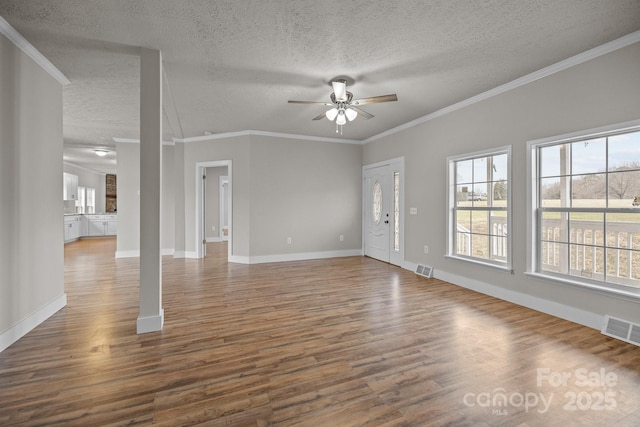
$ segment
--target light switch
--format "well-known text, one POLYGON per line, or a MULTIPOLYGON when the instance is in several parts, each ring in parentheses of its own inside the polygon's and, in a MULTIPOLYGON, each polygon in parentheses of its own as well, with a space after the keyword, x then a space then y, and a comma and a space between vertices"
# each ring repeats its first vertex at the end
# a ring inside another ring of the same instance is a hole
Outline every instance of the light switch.
POLYGON ((412 207, 411 206, 409 214, 410 213, 412 215, 417 215, 417 213, 418 211, 416 207, 412 207))

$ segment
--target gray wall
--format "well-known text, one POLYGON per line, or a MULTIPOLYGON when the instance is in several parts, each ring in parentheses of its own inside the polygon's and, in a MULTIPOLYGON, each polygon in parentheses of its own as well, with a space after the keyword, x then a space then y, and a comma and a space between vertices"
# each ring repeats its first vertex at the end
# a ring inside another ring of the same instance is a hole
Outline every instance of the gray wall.
POLYGON ((63 168, 64 172, 73 174, 78 176, 78 185, 84 187, 95 188, 96 206, 96 213, 101 213, 105 212, 105 206, 106 182, 105 174, 91 171, 70 164, 64 163, 63 168))
MULTIPOLYGON (((140 184, 140 145, 136 143, 128 143, 118 142, 115 147, 118 155, 117 171, 118 215, 117 256, 138 256, 140 248, 140 198, 139 194, 140 184)), ((175 147, 168 145, 163 145, 162 160, 163 173, 162 184, 162 220, 161 243, 163 250, 166 254, 172 254, 175 246, 175 230, 174 226, 176 210, 175 203, 176 184, 175 179, 175 147)))
POLYGON ((117 183, 118 205, 117 250, 117 256, 138 256, 140 247, 140 199, 139 195, 140 183, 140 149, 139 144, 118 142, 116 145, 117 159, 117 183))
POLYGON ((231 138, 184 143, 185 249, 187 253, 196 251, 195 223, 195 183, 197 162, 231 160, 233 207, 232 227, 233 255, 242 257, 361 249, 361 181, 362 147, 358 145, 328 143, 254 135, 245 135, 231 138), (293 237, 293 243, 287 246, 286 237, 293 237), (344 234, 346 240, 339 242, 339 234, 344 234))
POLYGON ((0 240, 0 336, 54 302, 64 299, 64 254, 62 216, 63 212, 62 191, 62 86, 4 36, 0 35, 0 197, 0 222, 2 229, 0 240))
POLYGON ((503 289, 561 304, 601 315, 610 314, 634 321, 640 321, 640 310, 637 302, 613 298, 578 288, 549 282, 525 275, 526 263, 526 141, 623 122, 640 118, 640 44, 635 44, 470 106, 368 144, 363 148, 364 164, 370 164, 390 158, 405 156, 405 207, 418 207, 419 215, 406 215, 406 260, 434 266, 436 271, 452 273, 464 278, 494 285, 503 289), (513 223, 513 275, 493 269, 445 258, 446 220, 446 157, 495 147, 512 145, 513 180, 510 184, 513 191, 512 207, 513 223), (429 244, 429 254, 424 254, 421 248, 429 244))

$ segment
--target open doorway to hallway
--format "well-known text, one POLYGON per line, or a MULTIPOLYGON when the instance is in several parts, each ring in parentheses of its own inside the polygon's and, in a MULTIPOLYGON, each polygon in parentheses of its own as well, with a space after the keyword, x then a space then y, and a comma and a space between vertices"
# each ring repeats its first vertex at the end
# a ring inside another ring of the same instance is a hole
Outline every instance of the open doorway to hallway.
POLYGON ((230 160, 197 162, 196 165, 196 258, 202 258, 207 256, 208 250, 212 250, 216 253, 226 248, 227 259, 231 256, 233 243, 232 236, 232 165, 230 160), (218 243, 224 243, 224 245, 210 246, 218 243))

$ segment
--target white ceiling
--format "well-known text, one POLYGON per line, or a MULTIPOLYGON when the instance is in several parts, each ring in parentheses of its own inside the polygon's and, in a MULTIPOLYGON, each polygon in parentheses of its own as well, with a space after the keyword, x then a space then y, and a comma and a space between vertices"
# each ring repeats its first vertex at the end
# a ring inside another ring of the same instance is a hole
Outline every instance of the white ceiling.
POLYGON ((66 161, 105 172, 115 172, 115 154, 100 161, 91 151, 97 147, 115 147, 112 137, 138 139, 139 101, 139 46, 162 50, 164 65, 164 140, 198 137, 206 132, 219 133, 255 130, 335 138, 335 125, 327 120, 310 120, 323 111, 323 106, 287 104, 288 99, 329 101, 331 79, 342 74, 356 80, 349 89, 357 98, 396 93, 398 102, 369 105, 364 108, 377 117, 367 121, 359 118, 345 126, 341 138, 361 140, 403 124, 640 29, 640 0, 456 0, 352 1, 330 0, 321 1, 207 0, 193 1, 159 0, 0 0, 0 14, 72 81, 64 89, 64 137, 66 161))

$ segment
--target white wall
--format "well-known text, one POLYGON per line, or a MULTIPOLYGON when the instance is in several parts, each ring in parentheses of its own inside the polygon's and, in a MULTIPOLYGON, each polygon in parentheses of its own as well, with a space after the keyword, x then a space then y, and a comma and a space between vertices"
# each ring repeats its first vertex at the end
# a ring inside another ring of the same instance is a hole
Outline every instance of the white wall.
POLYGON ((63 169, 62 162, 62 85, 48 74, 4 36, 0 34, 0 201, 0 221, 1 226, 0 247, 0 351, 12 343, 66 304, 64 289, 64 264, 62 180, 63 169))
POLYGON ((64 163, 63 168, 64 172, 73 174, 78 176, 78 185, 83 187, 94 188, 95 190, 96 213, 101 213, 105 212, 106 196, 106 181, 105 174, 96 172, 69 164, 64 163))
POLYGON ((405 207, 418 207, 418 215, 406 215, 406 260, 434 266, 437 275, 465 284, 473 282, 495 286, 502 296, 514 291, 522 301, 542 301, 543 305, 561 304, 560 311, 577 311, 598 316, 610 314, 640 323, 639 302, 620 299, 569 286, 525 276, 526 246, 526 141, 640 119, 640 42, 632 45, 424 123, 420 125, 369 143, 364 148, 364 165, 390 158, 405 156, 405 207), (446 220, 446 157, 506 145, 512 145, 513 181, 509 184, 513 191, 513 275, 493 269, 445 258, 446 220), (423 254, 423 245, 430 245, 429 254, 423 254))

